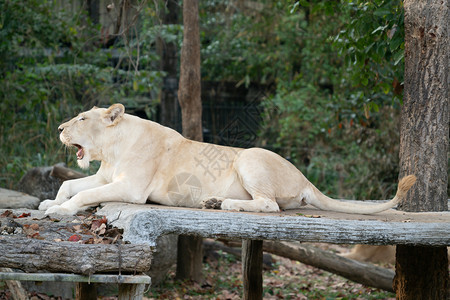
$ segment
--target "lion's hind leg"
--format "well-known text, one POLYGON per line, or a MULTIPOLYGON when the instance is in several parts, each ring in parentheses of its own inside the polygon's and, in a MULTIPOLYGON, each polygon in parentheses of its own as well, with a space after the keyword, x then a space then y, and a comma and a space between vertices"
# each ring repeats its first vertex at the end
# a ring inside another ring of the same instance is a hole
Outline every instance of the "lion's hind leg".
POLYGON ((221 208, 224 210, 249 211, 247 212, 279 212, 280 210, 278 205, 276 201, 269 198, 264 197, 260 196, 254 196, 252 200, 246 200, 226 199, 222 201, 221 208))
POLYGON ((273 200, 267 198, 261 197, 255 197, 254 199, 250 200, 227 199, 222 197, 208 197, 207 199, 203 200, 201 204, 203 209, 218 209, 239 211, 258 212, 279 212, 280 210, 278 204, 273 200))

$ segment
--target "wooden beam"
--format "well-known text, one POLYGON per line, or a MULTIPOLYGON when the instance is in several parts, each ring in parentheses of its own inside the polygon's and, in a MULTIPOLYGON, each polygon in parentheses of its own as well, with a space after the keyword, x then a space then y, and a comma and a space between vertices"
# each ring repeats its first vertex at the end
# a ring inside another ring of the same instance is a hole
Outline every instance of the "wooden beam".
POLYGON ((129 275, 107 274, 103 274, 81 275, 77 274, 57 273, 33 273, 11 272, 0 272, 0 280, 34 281, 43 282, 43 281, 60 282, 73 282, 96 283, 126 284, 151 284, 151 278, 146 275, 129 275))
POLYGON ((362 244, 385 245, 405 244, 429 246, 450 245, 450 212, 445 212, 418 214, 392 211, 388 213, 372 215, 362 215, 334 214, 313 209, 301 211, 305 215, 296 215, 291 212, 267 214, 192 209, 145 205, 108 204, 98 213, 106 215, 108 219, 115 220, 114 225, 120 228, 124 228, 124 240, 134 243, 147 243, 153 246, 157 237, 170 233, 187 234, 216 238, 258 239, 312 242, 321 242, 339 244, 362 244), (316 216, 320 218, 308 217, 307 213, 316 216))

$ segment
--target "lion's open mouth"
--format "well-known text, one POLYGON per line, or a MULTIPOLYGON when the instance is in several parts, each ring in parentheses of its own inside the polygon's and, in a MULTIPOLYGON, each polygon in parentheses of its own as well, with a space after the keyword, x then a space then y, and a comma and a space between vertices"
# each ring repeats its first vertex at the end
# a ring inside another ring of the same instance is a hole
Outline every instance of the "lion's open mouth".
POLYGON ((84 158, 84 151, 82 146, 78 144, 73 144, 73 146, 77 147, 78 150, 76 154, 78 160, 80 160, 84 158))

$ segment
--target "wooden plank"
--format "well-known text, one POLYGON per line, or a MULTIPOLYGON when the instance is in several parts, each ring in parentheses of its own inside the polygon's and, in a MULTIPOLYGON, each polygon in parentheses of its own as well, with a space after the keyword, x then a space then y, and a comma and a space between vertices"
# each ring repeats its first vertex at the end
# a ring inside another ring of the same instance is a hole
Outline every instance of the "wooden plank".
POLYGON ((243 285, 243 300, 261 300, 263 296, 263 282, 262 273, 263 269, 262 265, 263 255, 263 240, 243 240, 242 247, 242 263, 243 285))
POLYGON ((76 274, 58 273, 33 273, 11 272, 0 272, 0 280, 34 281, 74 282, 95 283, 127 284, 151 284, 151 278, 146 275, 128 275, 106 274, 95 274, 88 276, 80 275, 76 274))
POLYGON ((302 210, 303 215, 296 215, 292 212, 265 214, 177 208, 159 206, 143 205, 108 204, 98 213, 106 215, 108 219, 115 220, 114 225, 120 228, 124 228, 124 240, 138 244, 146 243, 154 246, 157 236, 173 233, 198 235, 203 237, 224 238, 280 240, 295 240, 305 242, 321 242, 339 244, 357 244, 390 245, 401 244, 432 246, 450 245, 450 212, 430 213, 416 213, 392 212, 367 216, 342 214, 337 217, 327 216, 331 213, 317 210, 302 210), (311 213, 311 218, 306 214, 311 213))

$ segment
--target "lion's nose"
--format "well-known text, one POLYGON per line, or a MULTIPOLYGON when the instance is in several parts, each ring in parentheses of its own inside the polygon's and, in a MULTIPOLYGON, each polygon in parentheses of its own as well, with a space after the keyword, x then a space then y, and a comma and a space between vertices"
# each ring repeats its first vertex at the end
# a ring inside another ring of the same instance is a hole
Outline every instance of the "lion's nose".
POLYGON ((62 133, 64 129, 62 126, 59 126, 58 129, 59 133, 62 133))

